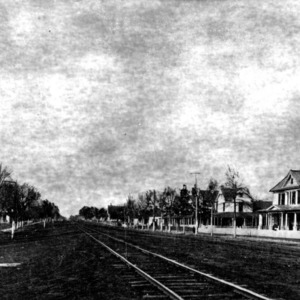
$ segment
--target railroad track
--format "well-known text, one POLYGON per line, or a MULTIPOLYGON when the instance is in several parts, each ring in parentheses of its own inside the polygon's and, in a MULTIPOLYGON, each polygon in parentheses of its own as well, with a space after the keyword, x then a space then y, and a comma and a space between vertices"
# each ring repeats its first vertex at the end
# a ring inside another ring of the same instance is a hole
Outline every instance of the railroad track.
POLYGON ((166 257, 141 248, 118 238, 113 237, 96 229, 85 226, 79 226, 78 228, 96 242, 109 251, 136 272, 140 278, 124 276, 124 280, 129 280, 129 284, 134 288, 139 288, 139 291, 143 293, 143 299, 220 299, 224 300, 235 299, 256 299, 267 300, 271 299, 247 289, 243 287, 215 277, 210 274, 204 273, 166 257))

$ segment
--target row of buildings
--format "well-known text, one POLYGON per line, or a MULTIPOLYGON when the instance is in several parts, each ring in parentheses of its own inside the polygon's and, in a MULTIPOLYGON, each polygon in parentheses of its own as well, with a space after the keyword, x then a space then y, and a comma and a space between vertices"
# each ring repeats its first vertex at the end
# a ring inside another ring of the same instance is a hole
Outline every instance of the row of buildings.
MULTIPOLYGON (((287 175, 269 191, 273 194, 273 201, 255 201, 246 193, 241 192, 237 195, 235 203, 236 207, 236 220, 237 234, 256 236, 266 236, 284 238, 293 238, 300 239, 300 170, 290 170, 287 175)), ((220 191, 216 195, 212 218, 200 218, 198 226, 198 232, 208 233, 212 231, 222 234, 231 234, 234 220, 234 203, 231 198, 220 191)), ((155 222, 156 226, 163 230, 175 228, 178 230, 178 226, 183 230, 193 230, 195 227, 195 214, 181 217, 179 221, 177 217, 169 217, 165 215, 155 215, 155 222)), ((134 220, 134 226, 147 227, 153 226, 153 217, 150 217, 145 220, 134 220)))

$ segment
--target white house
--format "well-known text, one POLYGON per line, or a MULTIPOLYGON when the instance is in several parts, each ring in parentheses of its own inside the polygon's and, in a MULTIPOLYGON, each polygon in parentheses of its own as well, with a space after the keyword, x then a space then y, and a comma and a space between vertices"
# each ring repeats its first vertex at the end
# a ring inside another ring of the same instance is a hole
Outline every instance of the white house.
MULTIPOLYGON (((217 198, 215 218, 215 222, 216 226, 226 227, 227 226, 232 226, 233 222, 234 214, 234 202, 230 192, 226 193, 227 189, 229 191, 230 189, 223 188, 225 189, 221 190, 217 198)), ((246 192, 241 192, 237 194, 235 203, 236 207, 236 221, 238 227, 246 227, 244 226, 252 227, 256 225, 258 219, 253 213, 253 200, 246 192)))
POLYGON ((260 211, 259 229, 289 230, 298 231, 300 228, 300 170, 290 170, 286 176, 277 184, 269 191, 273 193, 273 201, 272 205, 268 208, 260 211))

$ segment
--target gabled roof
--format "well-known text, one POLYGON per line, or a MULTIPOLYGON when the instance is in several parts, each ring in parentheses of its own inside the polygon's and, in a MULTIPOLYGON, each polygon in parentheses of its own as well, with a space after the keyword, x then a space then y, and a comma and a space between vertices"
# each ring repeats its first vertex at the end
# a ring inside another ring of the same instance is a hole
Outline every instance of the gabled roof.
POLYGON ((240 191, 236 192, 236 190, 231 188, 225 187, 222 187, 220 195, 223 195, 225 201, 231 202, 233 201, 233 197, 236 196, 237 203, 239 201, 243 201, 248 200, 252 201, 253 199, 248 190, 248 189, 243 190, 242 188, 240 191))
POLYGON ((276 185, 270 190, 270 192, 274 192, 281 191, 287 189, 300 187, 300 170, 290 170, 286 176, 276 185), (296 182, 295 181, 295 185, 287 187, 286 186, 287 182, 290 177, 291 176, 292 176, 296 182))

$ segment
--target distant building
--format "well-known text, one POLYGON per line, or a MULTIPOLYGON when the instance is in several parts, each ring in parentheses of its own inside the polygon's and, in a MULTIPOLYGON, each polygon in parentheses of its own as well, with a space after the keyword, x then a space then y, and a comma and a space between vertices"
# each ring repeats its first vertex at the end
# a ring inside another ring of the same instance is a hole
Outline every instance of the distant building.
POLYGON ((300 229, 300 170, 290 170, 286 176, 277 184, 269 191, 273 193, 273 202, 271 206, 266 209, 260 210, 260 217, 259 228, 262 229, 285 230, 291 230, 296 231, 300 229))
MULTIPOLYGON (((222 227, 231 226, 233 225, 234 211, 234 201, 232 196, 231 189, 225 187, 219 194, 217 200, 216 207, 215 220, 215 224, 222 227)), ((236 223, 237 227, 253 226, 257 223, 256 216, 252 213, 254 212, 253 205, 254 201, 252 197, 248 194, 244 192, 239 192, 236 197, 235 203, 236 207, 236 223)))
MULTIPOLYGON (((250 193, 242 192, 238 193, 235 201, 236 209, 236 226, 242 228, 249 227, 253 228, 258 226, 259 219, 259 215, 258 211, 260 210, 269 208, 272 204, 272 201, 254 200, 250 195, 250 193)), ((214 215, 215 219, 214 224, 218 227, 229 227, 233 226, 234 212, 234 201, 232 195, 229 188, 225 188, 219 192, 216 203, 216 211, 214 215)))

